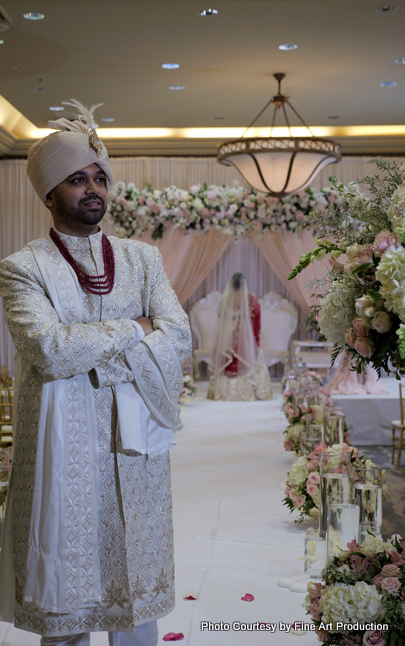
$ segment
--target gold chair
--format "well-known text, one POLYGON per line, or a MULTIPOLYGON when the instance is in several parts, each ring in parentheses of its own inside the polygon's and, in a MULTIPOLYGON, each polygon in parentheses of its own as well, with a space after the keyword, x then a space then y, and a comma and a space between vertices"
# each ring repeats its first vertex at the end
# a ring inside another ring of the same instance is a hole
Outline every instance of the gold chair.
POLYGON ((12 441, 12 422, 13 408, 13 404, 9 403, 0 403, 0 441, 12 441))
POLYGON ((403 385, 400 381, 399 386, 400 417, 400 420, 394 420, 392 423, 392 464, 394 464, 395 451, 397 448, 398 453, 396 469, 399 469, 400 463, 401 454, 403 446, 403 442, 405 426, 404 413, 404 406, 402 390, 403 385), (399 432, 399 436, 396 435, 396 432, 399 432))

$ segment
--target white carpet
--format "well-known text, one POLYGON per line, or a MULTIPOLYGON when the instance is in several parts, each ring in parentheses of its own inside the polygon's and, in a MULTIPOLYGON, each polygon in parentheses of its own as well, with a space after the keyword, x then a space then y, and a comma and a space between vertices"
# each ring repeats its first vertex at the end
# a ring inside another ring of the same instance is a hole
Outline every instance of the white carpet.
MULTIPOLYGON (((274 634, 267 632, 216 631, 201 630, 201 622, 224 623, 242 622, 252 624, 257 622, 290 624, 296 621, 309 621, 301 605, 305 594, 291 592, 276 585, 277 578, 303 575, 302 525, 297 525, 281 502, 283 491, 280 486, 293 459, 283 448, 280 435, 286 424, 278 399, 267 402, 241 403, 214 402, 206 400, 202 391, 194 402, 183 409, 184 430, 177 434, 178 446, 171 451, 174 507, 176 567, 176 610, 159 622, 159 643, 164 644, 162 637, 166 632, 184 633, 185 639, 177 643, 189 646, 252 646, 273 644, 277 646, 315 646, 318 642, 314 634, 309 632, 303 636, 291 635, 277 629, 274 634), (200 596, 197 601, 187 601, 182 598, 192 590, 200 596), (240 600, 247 593, 254 594, 255 600, 251 603, 240 600)), ((0 627, 0 646, 39 646, 39 637, 16 629, 4 622, 0 627)), ((106 633, 93 633, 91 639, 92 646, 107 646, 106 633)))

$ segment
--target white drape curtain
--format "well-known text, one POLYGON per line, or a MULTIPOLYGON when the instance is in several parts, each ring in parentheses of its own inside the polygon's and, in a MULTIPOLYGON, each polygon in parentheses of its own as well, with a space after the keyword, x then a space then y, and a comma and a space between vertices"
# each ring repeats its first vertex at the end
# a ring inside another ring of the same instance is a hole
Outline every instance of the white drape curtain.
MULTIPOLYGON (((0 160, 0 259, 20 249, 29 241, 47 235, 51 222, 50 215, 34 192, 26 177, 26 160, 0 160)), ((115 179, 133 181, 140 189, 148 182, 154 188, 161 189, 173 183, 181 188, 187 188, 196 183, 231 184, 235 179, 244 184, 236 170, 218 164, 215 158, 141 158, 112 158, 111 163, 115 179)), ((270 289, 292 296, 284 277, 281 282, 277 276, 261 255, 254 241, 240 242, 236 245, 224 246, 225 251, 196 290, 190 296, 185 305, 187 309, 196 299, 215 289, 222 290, 234 271, 242 271, 247 274, 249 289, 260 296, 270 289)), ((338 164, 329 166, 313 181, 316 188, 327 187, 329 175, 334 175, 345 184, 366 174, 373 174, 377 167, 367 164, 368 157, 346 157, 338 164)), ((180 252, 173 239, 173 254, 169 238, 158 243, 166 252, 168 273, 177 278, 182 277, 180 259, 188 250, 182 243, 180 252)), ((1 312, 0 317, 0 365, 7 364, 12 370, 14 349, 1 312)), ((114 233, 110 224, 102 226, 108 235, 114 233)), ((295 265, 295 258, 291 258, 291 266, 295 265)), ((397 161, 405 161, 403 157, 397 161)))

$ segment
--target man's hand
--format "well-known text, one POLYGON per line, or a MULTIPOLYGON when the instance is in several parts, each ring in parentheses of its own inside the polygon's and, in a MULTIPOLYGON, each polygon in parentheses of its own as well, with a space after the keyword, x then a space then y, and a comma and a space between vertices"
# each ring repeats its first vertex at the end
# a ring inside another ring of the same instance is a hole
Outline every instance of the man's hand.
POLYGON ((145 334, 146 335, 147 335, 153 332, 154 330, 152 323, 152 322, 149 318, 143 317, 139 318, 135 320, 138 324, 140 324, 145 334))

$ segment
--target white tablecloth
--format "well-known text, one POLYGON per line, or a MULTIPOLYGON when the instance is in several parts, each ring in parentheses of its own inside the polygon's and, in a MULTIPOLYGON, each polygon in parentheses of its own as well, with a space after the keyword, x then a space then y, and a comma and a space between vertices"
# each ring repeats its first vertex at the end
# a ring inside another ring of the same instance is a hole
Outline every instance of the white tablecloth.
POLYGON ((380 381, 389 390, 389 394, 375 395, 332 395, 333 399, 344 411, 348 425, 353 427, 351 434, 351 442, 354 446, 375 445, 391 445, 392 440, 391 427, 392 420, 400 418, 398 381, 394 378, 384 378, 380 381))

